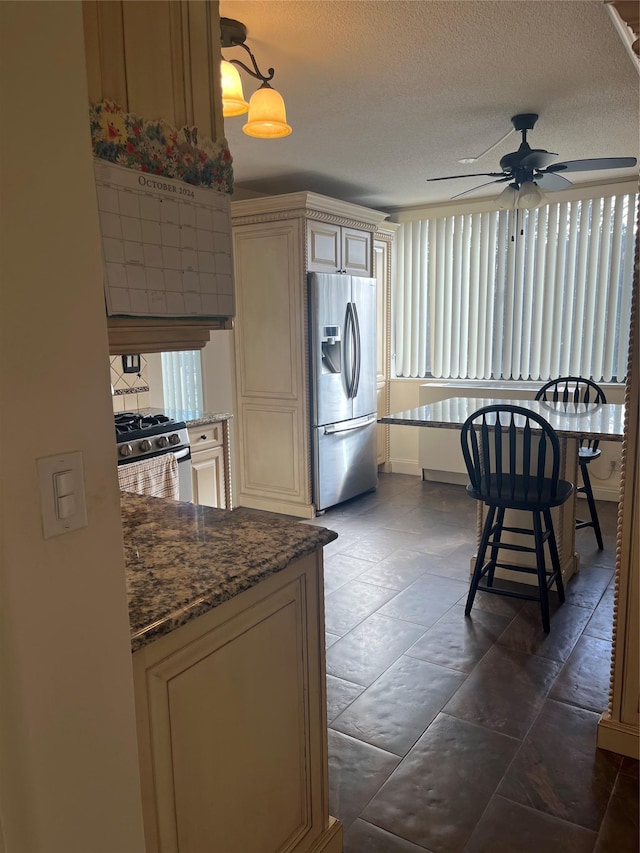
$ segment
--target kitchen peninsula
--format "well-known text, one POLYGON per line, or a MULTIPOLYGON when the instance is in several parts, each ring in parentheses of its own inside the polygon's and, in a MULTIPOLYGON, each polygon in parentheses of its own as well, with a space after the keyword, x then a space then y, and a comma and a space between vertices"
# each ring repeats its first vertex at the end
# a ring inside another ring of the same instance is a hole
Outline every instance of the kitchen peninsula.
POLYGON ((322 548, 338 535, 324 528, 249 509, 222 510, 123 492, 121 498, 146 843, 149 850, 276 851, 340 853, 341 824, 328 816, 322 548))

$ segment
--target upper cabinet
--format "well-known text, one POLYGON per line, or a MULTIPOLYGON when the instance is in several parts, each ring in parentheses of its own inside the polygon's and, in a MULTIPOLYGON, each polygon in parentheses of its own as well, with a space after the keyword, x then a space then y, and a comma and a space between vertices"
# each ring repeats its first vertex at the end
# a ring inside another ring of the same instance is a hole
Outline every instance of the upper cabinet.
MULTIPOLYGON (((148 122, 160 121, 178 130, 196 128, 198 144, 205 139, 217 144, 224 141, 219 69, 220 63, 220 37, 218 3, 213 0, 114 0, 107 2, 82 2, 89 101, 94 105, 112 101, 124 112, 148 122)), ((122 310, 110 308, 108 320, 110 353, 114 354, 200 348, 208 341, 210 329, 231 327, 233 296, 228 281, 218 282, 212 247, 170 245, 168 253, 162 243, 151 247, 162 261, 148 261, 143 235, 137 248, 125 233, 109 241, 118 258, 112 259, 113 280, 105 275, 111 302, 122 279, 122 310), (148 263, 155 265, 150 276, 145 268, 148 263), (127 247, 137 256, 128 258, 127 247)), ((120 179, 101 194, 106 197, 122 192, 132 196, 146 194, 164 195, 179 181, 166 179, 166 186, 120 187, 120 179)), ((227 253, 224 264, 230 268, 231 222, 227 211, 225 224, 227 253)), ((180 230, 181 223, 168 222, 166 232, 180 230)), ((193 188, 208 195, 219 192, 215 189, 193 188)), ((172 207, 188 207, 187 196, 172 207)), ((122 166, 112 166, 112 172, 119 179, 118 169, 122 166)), ((139 177, 144 174, 131 169, 132 175, 139 177)), ((165 225, 160 221, 154 233, 165 225)), ((222 241, 215 235, 216 246, 222 241)))
POLYGON ((307 225, 307 253, 308 261, 307 268, 309 272, 342 273, 353 275, 371 276, 371 234, 358 228, 350 228, 323 222, 309 221, 307 225))
POLYGON ((211 0, 191 2, 187 0, 112 0, 106 3, 84 0, 83 12, 89 100, 95 103, 105 100, 115 101, 125 111, 138 114, 148 120, 164 119, 176 127, 196 126, 200 134, 216 141, 224 136, 219 78, 220 44, 218 3, 211 0))

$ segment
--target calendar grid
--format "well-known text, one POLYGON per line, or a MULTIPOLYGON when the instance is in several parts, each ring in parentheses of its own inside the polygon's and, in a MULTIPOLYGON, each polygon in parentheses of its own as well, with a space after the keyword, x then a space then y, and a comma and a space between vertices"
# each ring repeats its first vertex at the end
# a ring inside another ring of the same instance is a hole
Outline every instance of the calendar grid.
POLYGON ((234 316, 234 302, 230 202, 229 196, 218 191, 189 185, 177 180, 152 175, 98 160, 94 161, 103 255, 105 295, 108 315, 160 317, 234 316))

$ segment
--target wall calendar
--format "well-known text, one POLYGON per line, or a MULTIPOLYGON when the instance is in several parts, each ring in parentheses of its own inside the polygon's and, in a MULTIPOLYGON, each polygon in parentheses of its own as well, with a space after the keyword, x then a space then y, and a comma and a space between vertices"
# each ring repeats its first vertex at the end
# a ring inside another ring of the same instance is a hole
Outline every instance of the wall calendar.
POLYGON ((234 300, 230 200, 228 195, 215 190, 190 185, 184 182, 112 164, 100 159, 94 159, 94 164, 101 234, 107 314, 145 317, 234 316, 234 300))

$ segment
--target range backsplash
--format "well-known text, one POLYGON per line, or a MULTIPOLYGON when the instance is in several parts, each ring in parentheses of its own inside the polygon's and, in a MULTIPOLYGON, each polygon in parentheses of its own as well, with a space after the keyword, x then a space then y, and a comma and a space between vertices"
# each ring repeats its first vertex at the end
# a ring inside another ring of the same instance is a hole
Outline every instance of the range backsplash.
POLYGON ((149 405, 149 389, 148 366, 145 356, 140 355, 141 365, 139 373, 124 373, 121 355, 109 356, 111 383, 113 390, 113 413, 140 409, 149 405))

